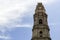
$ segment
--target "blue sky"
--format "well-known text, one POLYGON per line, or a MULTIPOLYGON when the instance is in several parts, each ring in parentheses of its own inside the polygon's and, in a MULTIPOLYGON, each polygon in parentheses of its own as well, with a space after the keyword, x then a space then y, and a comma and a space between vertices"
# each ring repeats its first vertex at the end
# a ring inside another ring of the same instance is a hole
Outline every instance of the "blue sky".
POLYGON ((48 24, 50 28, 50 35, 52 40, 59 40, 60 38, 60 26, 59 28, 60 24, 60 0, 0 0, 0 40, 31 40, 32 36, 33 20, 33 14, 34 16, 36 6, 38 2, 42 2, 46 10, 46 12, 48 15, 48 24))

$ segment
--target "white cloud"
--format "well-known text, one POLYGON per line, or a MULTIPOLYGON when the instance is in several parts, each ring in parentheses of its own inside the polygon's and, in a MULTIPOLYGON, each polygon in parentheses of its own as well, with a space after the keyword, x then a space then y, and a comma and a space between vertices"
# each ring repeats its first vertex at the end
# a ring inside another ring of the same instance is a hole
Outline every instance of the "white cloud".
POLYGON ((25 1, 24 0, 0 0, 0 29, 1 31, 4 32, 6 28, 10 28, 11 24, 10 24, 10 26, 9 26, 9 23, 13 22, 11 20, 13 20, 14 21, 15 19, 18 19, 18 16, 20 18, 20 22, 22 18, 25 14, 24 14, 28 9, 29 6, 32 4, 32 0, 25 0, 25 1), (8 26, 8 27, 7 27, 8 26))
POLYGON ((0 35, 0 39, 7 40, 12 39, 8 36, 6 36, 2 35, 4 36, 0 35))
POLYGON ((28 27, 32 28, 32 25, 30 24, 21 24, 23 25, 17 24, 16 27, 28 27))
POLYGON ((0 0, 0 24, 4 24, 9 22, 8 21, 12 19, 16 19, 18 17, 23 17, 20 15, 24 15, 23 14, 27 9, 29 5, 29 1, 28 0, 26 4, 26 1, 22 0, 24 1, 18 0, 0 0))

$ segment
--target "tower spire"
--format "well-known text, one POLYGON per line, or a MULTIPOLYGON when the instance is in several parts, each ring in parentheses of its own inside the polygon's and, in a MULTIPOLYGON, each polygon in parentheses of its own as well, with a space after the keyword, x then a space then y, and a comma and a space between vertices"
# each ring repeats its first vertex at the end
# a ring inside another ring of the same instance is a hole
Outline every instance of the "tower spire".
POLYGON ((34 19, 34 25, 32 31, 33 35, 32 33, 32 40, 51 40, 49 32, 50 31, 49 28, 47 20, 47 15, 45 11, 45 9, 42 3, 38 3, 35 10, 34 19))

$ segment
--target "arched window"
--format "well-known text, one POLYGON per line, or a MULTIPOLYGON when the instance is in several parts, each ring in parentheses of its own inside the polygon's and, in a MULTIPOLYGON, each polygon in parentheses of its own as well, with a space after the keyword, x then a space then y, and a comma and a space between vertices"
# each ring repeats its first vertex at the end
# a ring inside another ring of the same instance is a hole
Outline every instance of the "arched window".
POLYGON ((42 19, 39 19, 39 24, 42 24, 42 19))
POLYGON ((40 35, 41 34, 44 32, 40 31, 40 35))
POLYGON ((42 37, 42 33, 44 32, 40 31, 39 34, 40 32, 40 37, 42 37))

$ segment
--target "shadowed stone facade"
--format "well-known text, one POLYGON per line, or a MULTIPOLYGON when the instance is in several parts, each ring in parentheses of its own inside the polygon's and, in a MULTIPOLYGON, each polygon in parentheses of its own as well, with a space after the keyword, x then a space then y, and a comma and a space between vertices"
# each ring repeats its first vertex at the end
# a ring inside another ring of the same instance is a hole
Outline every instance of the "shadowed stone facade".
POLYGON ((41 4, 43 3, 38 3, 38 4, 35 10, 34 19, 34 25, 32 31, 32 39, 30 40, 51 40, 49 31, 50 31, 47 20, 47 16, 46 11, 43 5, 41 4))

